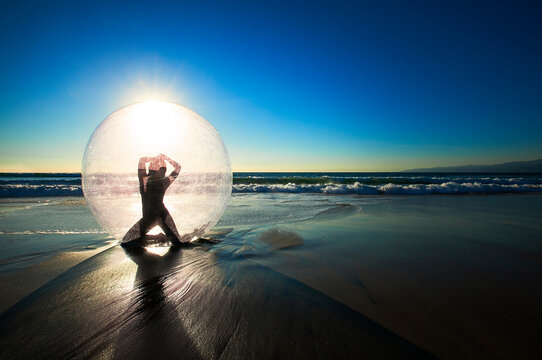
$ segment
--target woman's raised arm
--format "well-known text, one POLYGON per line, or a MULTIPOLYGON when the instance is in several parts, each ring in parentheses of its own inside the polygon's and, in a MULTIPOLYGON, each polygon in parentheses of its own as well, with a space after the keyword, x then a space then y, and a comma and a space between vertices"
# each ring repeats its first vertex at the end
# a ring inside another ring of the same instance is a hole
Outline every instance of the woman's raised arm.
POLYGON ((172 183, 175 180, 179 174, 181 169, 181 165, 169 157, 163 154, 159 154, 159 156, 163 158, 163 159, 171 164, 174 168, 174 170, 169 174, 169 178, 172 183))

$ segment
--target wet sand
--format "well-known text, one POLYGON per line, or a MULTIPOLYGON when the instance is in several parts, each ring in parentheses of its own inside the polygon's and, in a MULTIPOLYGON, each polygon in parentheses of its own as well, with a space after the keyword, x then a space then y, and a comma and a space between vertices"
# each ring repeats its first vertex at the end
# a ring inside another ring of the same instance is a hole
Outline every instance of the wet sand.
POLYGON ((49 259, 25 268, 18 272, 5 274, 0 275, 0 293, 2 296, 0 299, 0 313, 12 306, 19 301, 69 269, 87 259, 114 245, 107 245, 97 249, 75 252, 62 252, 55 255, 49 259))
POLYGON ((429 357, 424 351, 344 305, 304 284, 250 261, 227 264, 217 262, 214 255, 200 248, 186 249, 168 253, 162 257, 145 251, 126 253, 116 246, 80 264, 40 289, 1 315, 1 358, 173 358, 330 358, 338 355, 351 358, 367 355, 373 358, 408 357, 418 358, 429 357))
POLYGON ((536 195, 520 196, 459 196, 395 198, 384 202, 367 203, 362 199, 339 198, 339 204, 300 221, 262 226, 232 226, 213 233, 223 241, 216 245, 200 245, 168 252, 167 248, 154 248, 149 251, 126 251, 117 246, 94 255, 67 270, 20 299, 0 314, 0 358, 204 358, 420 358, 433 357, 454 359, 507 358, 538 358, 542 351, 538 336, 542 329, 541 292, 539 285, 542 278, 542 245, 540 241, 542 197, 536 195))

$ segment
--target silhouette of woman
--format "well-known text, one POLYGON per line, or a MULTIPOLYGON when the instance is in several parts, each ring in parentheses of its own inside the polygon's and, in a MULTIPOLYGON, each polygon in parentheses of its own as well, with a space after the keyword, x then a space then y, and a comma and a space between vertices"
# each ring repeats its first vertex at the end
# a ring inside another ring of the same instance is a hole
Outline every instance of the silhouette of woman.
POLYGON ((143 217, 131 227, 124 237, 121 245, 125 247, 134 246, 142 246, 144 242, 143 239, 148 231, 156 225, 160 226, 174 246, 179 246, 183 243, 180 238, 174 222, 169 212, 163 202, 164 196, 167 189, 180 173, 181 166, 175 161, 163 154, 153 157, 143 157, 139 159, 138 172, 139 184, 142 203, 142 209, 143 217), (166 175, 166 160, 175 168, 167 177, 166 175), (147 174, 146 165, 149 162, 149 170, 147 174))

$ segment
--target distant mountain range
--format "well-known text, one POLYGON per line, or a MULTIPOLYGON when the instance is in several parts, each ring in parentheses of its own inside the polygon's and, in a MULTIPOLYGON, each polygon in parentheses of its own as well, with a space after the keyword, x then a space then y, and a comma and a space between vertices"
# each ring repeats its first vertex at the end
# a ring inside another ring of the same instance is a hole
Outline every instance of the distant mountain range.
POLYGON ((490 165, 471 165, 457 166, 441 167, 425 168, 406 170, 403 172, 463 172, 486 173, 542 173, 542 159, 537 159, 539 160, 510 162, 500 164, 490 165))

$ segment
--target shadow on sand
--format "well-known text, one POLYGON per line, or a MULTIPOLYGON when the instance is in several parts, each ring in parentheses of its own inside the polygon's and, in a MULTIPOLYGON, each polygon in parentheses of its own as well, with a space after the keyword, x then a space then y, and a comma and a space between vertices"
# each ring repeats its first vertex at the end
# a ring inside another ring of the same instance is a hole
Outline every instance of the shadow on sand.
POLYGON ((122 324, 119 333, 114 358, 138 358, 143 359, 160 358, 165 359, 173 357, 196 359, 203 358, 189 335, 184 328, 183 322, 165 290, 165 284, 174 274, 175 268, 181 265, 183 249, 171 247, 162 257, 143 248, 128 248, 123 250, 126 254, 137 266, 132 302, 126 321, 130 322, 134 320, 134 325, 122 324))

